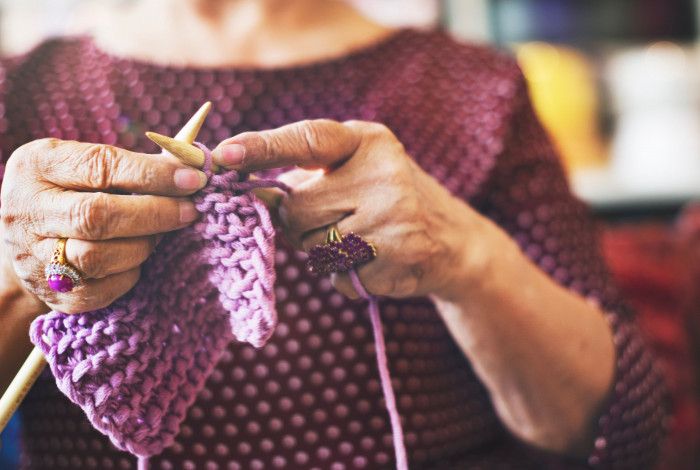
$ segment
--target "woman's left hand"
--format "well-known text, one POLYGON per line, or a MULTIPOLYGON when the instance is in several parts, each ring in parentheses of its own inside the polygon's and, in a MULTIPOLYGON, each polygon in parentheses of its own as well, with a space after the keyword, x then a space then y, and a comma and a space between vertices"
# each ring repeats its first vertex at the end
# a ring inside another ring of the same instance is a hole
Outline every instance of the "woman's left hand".
MULTIPOLYGON (((615 354, 611 330, 601 310, 555 282, 527 258, 507 233, 456 197, 423 170, 409 157, 400 142, 386 127, 370 122, 303 121, 268 131, 244 133, 223 142, 213 153, 217 164, 246 171, 277 167, 299 166, 281 177, 293 190, 280 200, 279 218, 291 243, 306 250, 325 241, 327 226, 336 223, 341 234, 354 232, 375 245, 378 257, 358 269, 363 285, 370 293, 392 297, 431 296, 448 329, 488 389, 499 417, 515 436, 542 449, 584 456, 592 446, 592 424, 612 384, 615 354)), ((333 275, 334 286, 351 297, 357 296, 347 275, 333 275)))
MULTIPOLYGON (((492 235, 499 230, 466 204, 452 195, 431 176, 423 171, 407 154, 402 144, 386 126, 376 123, 357 121, 339 122, 327 120, 300 121, 274 130, 243 133, 221 143, 213 153, 214 161, 224 167, 245 171, 294 166, 299 167, 280 176, 293 190, 282 199, 278 215, 287 237, 295 247, 306 250, 325 241, 328 226, 336 224, 341 234, 354 232, 377 247, 377 257, 357 271, 369 293, 393 297, 433 295, 449 300, 465 289, 467 283, 483 270, 490 250, 484 247, 497 238, 492 235)), ((335 287, 348 296, 357 297, 347 274, 335 274, 332 278, 335 287)))

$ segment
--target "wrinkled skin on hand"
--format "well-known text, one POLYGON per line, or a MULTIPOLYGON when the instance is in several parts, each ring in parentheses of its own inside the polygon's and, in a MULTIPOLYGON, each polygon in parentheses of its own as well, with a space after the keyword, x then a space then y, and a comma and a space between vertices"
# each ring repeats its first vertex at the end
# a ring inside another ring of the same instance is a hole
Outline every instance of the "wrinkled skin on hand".
POLYGON ((204 173, 186 166, 171 156, 139 154, 110 146, 42 138, 24 145, 16 150, 8 160, 3 180, 0 206, 4 241, 2 265, 11 266, 25 289, 53 309, 67 313, 77 313, 104 307, 129 290, 138 281, 140 267, 154 248, 161 234, 187 226, 197 218, 197 211, 187 197, 207 183, 204 173), (72 292, 58 293, 49 289, 44 276, 44 266, 50 262, 57 238, 67 238, 66 260, 81 273, 83 280, 72 292))

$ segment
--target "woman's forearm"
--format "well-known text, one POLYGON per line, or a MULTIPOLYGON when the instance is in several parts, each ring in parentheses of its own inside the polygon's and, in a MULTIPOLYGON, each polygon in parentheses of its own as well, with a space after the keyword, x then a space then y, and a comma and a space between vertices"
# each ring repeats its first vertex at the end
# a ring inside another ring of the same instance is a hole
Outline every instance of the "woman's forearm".
POLYGON ((4 252, 4 247, 0 247, 0 395, 5 390, 32 348, 28 335, 29 325, 36 316, 47 311, 48 307, 24 289, 14 273, 4 252))
POLYGON ((475 370, 490 392, 497 412, 504 423, 516 436, 533 445, 551 451, 582 455, 590 448, 594 420, 607 396, 613 380, 615 355, 611 330, 601 311, 577 295, 558 285, 532 263, 506 234, 493 227, 501 233, 493 238, 493 254, 479 282, 455 280, 460 294, 448 300, 435 298, 436 303, 452 335, 471 361, 475 370))

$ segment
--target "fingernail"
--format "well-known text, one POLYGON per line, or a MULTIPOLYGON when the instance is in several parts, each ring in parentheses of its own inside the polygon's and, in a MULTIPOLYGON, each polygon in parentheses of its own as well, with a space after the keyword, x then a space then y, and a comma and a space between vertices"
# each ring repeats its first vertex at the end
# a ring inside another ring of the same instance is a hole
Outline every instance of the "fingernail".
POLYGON ((174 182, 177 187, 184 190, 195 190, 203 188, 206 185, 207 179, 206 175, 201 171, 193 169, 177 169, 174 174, 174 182))
POLYGON ((245 155, 245 147, 239 144, 228 144, 216 149, 213 153, 213 158, 216 164, 228 167, 233 167, 241 164, 245 155))
POLYGON ((181 223, 189 223, 197 219, 198 215, 199 215, 193 203, 188 201, 180 202, 180 219, 181 223))

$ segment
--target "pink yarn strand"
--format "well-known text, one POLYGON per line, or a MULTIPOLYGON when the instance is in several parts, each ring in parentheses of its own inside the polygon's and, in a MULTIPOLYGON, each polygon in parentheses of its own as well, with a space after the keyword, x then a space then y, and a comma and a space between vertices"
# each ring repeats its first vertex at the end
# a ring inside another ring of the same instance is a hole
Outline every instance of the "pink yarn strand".
POLYGON ((377 298, 369 294, 362 284, 356 271, 353 268, 349 273, 353 286, 359 295, 369 301, 369 314, 372 326, 376 352, 376 356, 382 389, 384 394, 385 400, 391 423, 397 470, 408 470, 407 458, 402 427, 394 393, 391 382, 391 378, 388 363, 385 343, 377 298))

